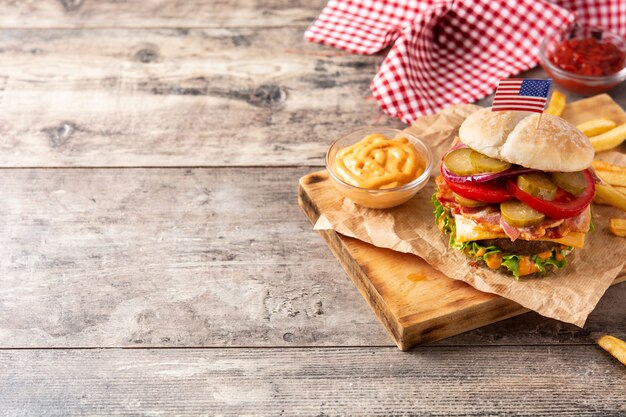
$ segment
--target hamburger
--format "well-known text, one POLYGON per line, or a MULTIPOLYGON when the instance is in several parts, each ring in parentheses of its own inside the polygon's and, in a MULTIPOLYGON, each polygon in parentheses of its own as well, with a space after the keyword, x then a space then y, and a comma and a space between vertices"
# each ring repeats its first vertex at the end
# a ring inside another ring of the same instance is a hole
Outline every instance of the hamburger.
POLYGON ((433 198, 435 221, 441 232, 448 236, 450 246, 463 252, 476 264, 483 264, 492 269, 510 273, 517 279, 521 276, 545 272, 567 266, 566 256, 576 249, 583 249, 585 237, 592 227, 590 205, 595 193, 594 177, 589 168, 595 155, 589 139, 574 126, 558 117, 543 113, 539 126, 537 113, 514 111, 493 112, 488 107, 472 114, 463 122, 450 150, 444 155, 436 182, 437 190, 433 198))

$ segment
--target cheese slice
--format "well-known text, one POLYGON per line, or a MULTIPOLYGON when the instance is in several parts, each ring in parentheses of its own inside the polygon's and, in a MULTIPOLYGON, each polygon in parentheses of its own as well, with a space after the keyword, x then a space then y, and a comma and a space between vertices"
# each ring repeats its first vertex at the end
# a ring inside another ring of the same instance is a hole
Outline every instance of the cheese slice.
POLYGON ((583 248, 585 243, 585 239, 586 233, 580 232, 571 232, 567 235, 558 239, 541 239, 546 240, 562 244, 562 245, 571 246, 577 248, 583 248))
MULTIPOLYGON (((456 231, 455 240, 460 243, 471 241, 489 239, 505 238, 510 239, 507 235, 502 232, 494 232, 486 230, 472 220, 455 214, 456 231)), ((583 248, 585 241, 585 233, 579 232, 570 232, 569 234, 561 238, 555 239, 543 238, 535 239, 539 241, 549 241, 559 243, 563 245, 579 248, 583 248)))

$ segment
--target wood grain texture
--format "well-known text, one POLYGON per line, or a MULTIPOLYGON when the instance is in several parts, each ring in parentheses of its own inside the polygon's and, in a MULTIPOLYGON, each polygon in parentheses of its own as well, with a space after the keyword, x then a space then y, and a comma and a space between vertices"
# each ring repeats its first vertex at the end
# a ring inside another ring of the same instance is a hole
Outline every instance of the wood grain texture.
POLYGON ((317 16, 325 4, 325 0, 240 0, 230 1, 198 0, 59 0, 21 0, 17 1, 3 1, 0 17, 0 27, 38 28, 129 27, 221 27, 242 26, 251 27, 299 25, 306 26, 317 16))
POLYGON ((345 132, 366 124, 381 124, 400 127, 404 125, 383 115, 368 87, 383 57, 354 55, 305 42, 302 37, 303 28, 237 29, 211 29, 115 30, 0 30, 0 150, 0 167, 201 166, 246 166, 323 165, 323 157, 330 142, 345 132))
POLYGON ((216 170, 154 169, 102 170, 0 170, 0 214, 3 230, 0 234, 0 347, 127 346, 286 346, 302 344, 351 345, 388 343, 384 333, 322 245, 312 243, 317 238, 296 205, 296 179, 303 170, 216 170))
MULTIPOLYGON (((462 282, 449 278, 416 256, 379 248, 361 241, 343 236, 331 230, 325 230, 320 233, 359 291, 368 303, 400 349, 406 350, 418 344, 439 340, 529 311, 512 301, 492 294, 483 293, 462 282)), ((300 179, 299 204, 314 225, 320 216, 320 207, 327 206, 327 202, 337 199, 337 194, 325 170, 304 176, 300 179)), ((626 282, 626 270, 614 282, 626 282)))
MULTIPOLYGON (((360 56, 305 42, 302 38, 302 28, 275 28, 269 29, 234 28, 230 29, 96 30, 0 30, 0 136, 0 167, 127 166, 246 166, 323 165, 323 156, 331 140, 357 126, 378 124, 401 128, 403 123, 384 116, 370 93, 369 84, 382 60, 381 56, 360 56)), ((610 93, 625 106, 626 89, 626 84, 610 93)))
MULTIPOLYGON (((196 0, 8 0, 0 5, 0 167, 273 166, 282 168, 222 169, 0 169, 0 416, 279 415, 533 415, 623 415, 623 373, 611 358, 595 346, 586 346, 595 332, 607 332, 626 338, 623 304, 626 284, 610 288, 583 330, 529 313, 402 354, 392 347, 380 324, 297 208, 297 179, 310 169, 284 165, 321 166, 329 138, 363 124, 402 125, 381 115, 368 86, 383 57, 362 57, 302 41, 302 33, 326 1, 246 0, 224 1, 196 0), (141 349, 46 349, 48 347, 136 347, 141 349), (157 347, 231 347, 217 349, 142 349, 157 347), (561 345, 542 347, 507 347, 518 344, 561 345), (335 345, 361 348, 318 348, 335 345)), ((617 89, 623 106, 626 99, 624 84, 617 89)))
MULTIPOLYGON (((307 168, 256 169, 108 169, 0 170, 0 225, 0 311, 0 348, 21 347, 218 346, 346 346, 391 345, 388 336, 297 206, 297 179, 306 173, 307 168)), ((602 331, 626 338, 623 302, 626 292, 626 284, 610 289, 583 329, 530 314, 443 341, 438 344, 567 344, 592 343, 587 336, 602 331)))
POLYGON ((0 383, 0 396, 5 414, 13 417, 38 416, 196 415, 383 416, 395 415, 464 416, 552 416, 556 415, 617 417, 626 414, 626 404, 623 399, 626 376, 622 365, 596 346, 574 346, 563 348, 526 346, 490 348, 421 348, 410 354, 398 352, 395 348, 323 349, 240 349, 93 350, 0 351, 0 369, 4 370, 0 383))

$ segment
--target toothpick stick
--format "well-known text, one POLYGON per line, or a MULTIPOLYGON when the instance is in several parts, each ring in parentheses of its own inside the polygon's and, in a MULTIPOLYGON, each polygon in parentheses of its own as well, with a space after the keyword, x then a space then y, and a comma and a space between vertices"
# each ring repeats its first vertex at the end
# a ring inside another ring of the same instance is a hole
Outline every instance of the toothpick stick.
POLYGON ((536 129, 538 129, 540 124, 543 112, 539 113, 539 115, 536 125, 536 129))

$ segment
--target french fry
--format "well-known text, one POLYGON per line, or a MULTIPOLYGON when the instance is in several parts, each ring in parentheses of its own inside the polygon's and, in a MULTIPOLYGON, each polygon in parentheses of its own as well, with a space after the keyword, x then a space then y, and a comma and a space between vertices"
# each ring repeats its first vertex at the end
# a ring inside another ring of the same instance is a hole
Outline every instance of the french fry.
POLYGON ((609 221, 609 228, 612 233, 617 236, 624 237, 626 237, 626 218, 611 218, 609 221))
POLYGON ((608 201, 600 196, 597 192, 597 187, 596 189, 596 193, 593 199, 594 204, 609 206, 611 205, 608 201))
POLYGON ((598 160, 593 160, 592 165, 596 172, 597 176, 601 178, 605 182, 612 186, 616 186, 617 190, 624 193, 626 186, 626 167, 613 164, 598 160))
POLYGON ((577 128, 583 132, 586 136, 590 137, 598 135, 606 132, 616 127, 616 123, 610 120, 605 118, 601 118, 588 121, 578 125, 577 128))
POLYGON ((600 160, 594 159, 592 163, 592 166, 597 170, 615 172, 621 172, 626 174, 626 166, 621 166, 608 163, 600 160))
POLYGON ((615 189, 620 192, 626 195, 626 187, 616 186, 614 186, 615 189))
POLYGON ((597 340, 597 344, 623 364, 626 365, 626 343, 622 340, 612 336, 608 335, 604 335, 597 340))
POLYGON ((609 205, 616 207, 621 210, 626 212, 626 194, 623 194, 607 184, 596 184, 596 195, 593 200, 598 204, 609 205))
POLYGON ((561 116, 565 108, 566 104, 566 96, 558 90, 554 90, 548 106, 544 113, 549 114, 556 116, 561 116))
POLYGON ((614 148, 620 145, 626 138, 626 122, 602 134, 590 137, 589 139, 596 153, 614 148))
POLYGON ((610 185, 622 187, 626 187, 626 171, 625 173, 610 171, 605 171, 596 169, 596 173, 602 180, 610 185))

